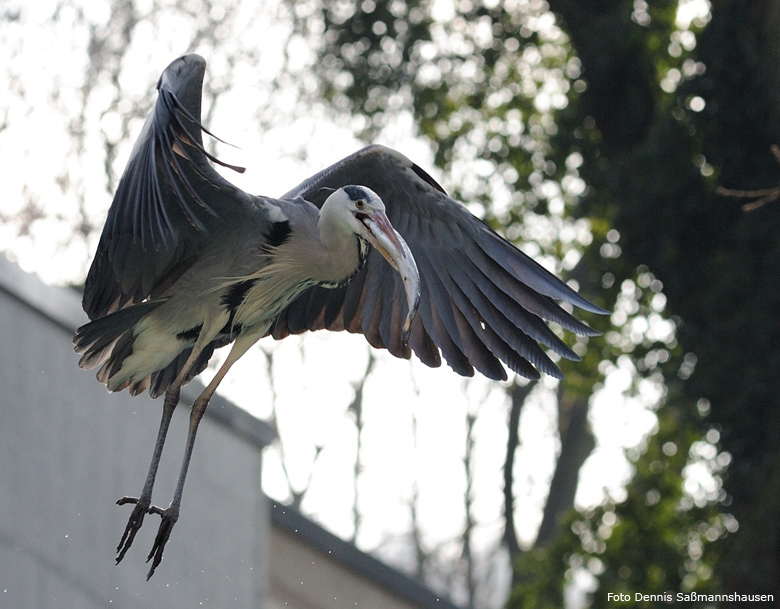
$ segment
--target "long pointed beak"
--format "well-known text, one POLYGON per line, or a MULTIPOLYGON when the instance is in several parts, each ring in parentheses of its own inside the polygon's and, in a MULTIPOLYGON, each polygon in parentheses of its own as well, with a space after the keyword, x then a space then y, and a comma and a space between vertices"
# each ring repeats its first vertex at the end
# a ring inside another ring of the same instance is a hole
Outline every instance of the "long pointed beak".
POLYGON ((395 230, 384 212, 376 211, 361 218, 363 224, 367 229, 365 236, 371 244, 388 262, 399 274, 403 282, 408 306, 407 314, 402 327, 402 343, 407 346, 411 331, 411 324, 418 309, 420 298, 420 276, 415 260, 408 246, 403 239, 395 230))

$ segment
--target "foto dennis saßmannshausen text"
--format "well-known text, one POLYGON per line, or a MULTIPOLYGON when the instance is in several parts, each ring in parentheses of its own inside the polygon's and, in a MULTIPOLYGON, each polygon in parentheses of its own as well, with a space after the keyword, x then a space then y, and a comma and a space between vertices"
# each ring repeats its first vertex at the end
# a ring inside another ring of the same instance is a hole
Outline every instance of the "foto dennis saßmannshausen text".
POLYGON ((637 592, 632 595, 627 593, 611 593, 607 593, 608 601, 660 602, 670 603, 677 602, 716 602, 720 601, 729 602, 761 602, 774 601, 774 595, 770 594, 741 594, 737 593, 717 594, 702 594, 694 592, 687 593, 679 592, 675 594, 668 592, 660 594, 645 594, 637 592))

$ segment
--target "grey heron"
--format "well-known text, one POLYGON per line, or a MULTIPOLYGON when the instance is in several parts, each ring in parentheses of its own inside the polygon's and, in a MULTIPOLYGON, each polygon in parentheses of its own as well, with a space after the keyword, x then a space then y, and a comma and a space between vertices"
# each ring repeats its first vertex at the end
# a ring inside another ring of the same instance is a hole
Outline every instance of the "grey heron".
POLYGON ((384 348, 397 357, 409 358, 412 352, 428 366, 440 366, 442 356, 457 374, 471 376, 475 369, 491 379, 506 379, 504 364, 520 375, 537 379, 540 371, 559 378, 563 373, 538 343, 573 361, 579 358, 546 324, 545 319, 581 335, 598 334, 556 304, 561 299, 589 312, 603 313, 449 197, 427 173, 396 151, 374 144, 314 175, 278 199, 244 193, 221 176, 210 163, 224 164, 205 150, 201 133, 212 135, 200 122, 205 59, 188 54, 168 65, 157 84, 158 98, 134 148, 116 191, 85 285, 83 306, 91 321, 77 330, 73 340, 82 368, 100 367, 96 377, 112 391, 165 395, 162 418, 147 478, 139 496, 119 499, 135 505, 117 549, 117 563, 123 559, 148 512, 163 517, 150 554, 152 577, 179 514, 183 488, 199 422, 215 390, 233 363, 264 335, 278 338, 317 329, 362 333, 373 347, 384 348), (168 427, 183 385, 203 371, 216 348, 233 343, 225 362, 192 406, 184 456, 173 500, 166 509, 151 505, 153 486, 168 427))

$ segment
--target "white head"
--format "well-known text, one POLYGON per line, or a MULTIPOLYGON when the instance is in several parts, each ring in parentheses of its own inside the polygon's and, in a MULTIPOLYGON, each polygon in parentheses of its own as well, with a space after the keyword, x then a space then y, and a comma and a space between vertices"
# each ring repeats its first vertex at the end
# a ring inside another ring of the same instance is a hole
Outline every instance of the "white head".
POLYGON ((362 241, 373 246, 402 277, 407 298, 408 312, 403 328, 403 339, 405 343, 408 339, 412 321, 419 303, 420 279, 417 267, 411 252, 401 236, 395 231, 386 214, 384 203, 376 193, 364 186, 348 185, 334 191, 325 201, 320 212, 319 227, 321 237, 325 243, 333 239, 343 239, 347 232, 353 233, 362 241))
POLYGON ((321 209, 319 222, 321 234, 326 240, 331 235, 335 238, 338 233, 352 232, 370 243, 372 238, 368 223, 381 224, 384 232, 394 235, 396 234, 385 214, 385 206, 379 196, 367 187, 350 185, 336 190, 327 198, 321 209))

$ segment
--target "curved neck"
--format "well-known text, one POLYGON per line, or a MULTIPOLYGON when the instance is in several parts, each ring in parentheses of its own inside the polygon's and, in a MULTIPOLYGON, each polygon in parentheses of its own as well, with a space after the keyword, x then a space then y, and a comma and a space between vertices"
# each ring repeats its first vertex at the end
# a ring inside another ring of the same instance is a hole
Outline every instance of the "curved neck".
POLYGON ((313 278, 317 283, 326 287, 336 287, 346 283, 362 268, 367 251, 367 245, 350 227, 343 215, 350 213, 335 205, 330 205, 327 199, 320 211, 317 225, 319 246, 311 251, 315 258, 309 260, 310 267, 315 270, 317 274, 313 278))

